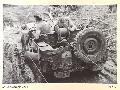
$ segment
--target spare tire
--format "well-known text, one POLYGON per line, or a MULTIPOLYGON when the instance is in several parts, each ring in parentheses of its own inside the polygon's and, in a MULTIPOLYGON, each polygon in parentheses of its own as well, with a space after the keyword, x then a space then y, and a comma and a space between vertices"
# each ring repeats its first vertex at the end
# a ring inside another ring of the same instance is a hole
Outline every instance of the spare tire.
POLYGON ((87 63, 92 63, 96 65, 96 66, 100 66, 98 64, 104 63, 107 59, 106 45, 107 43, 105 37, 104 32, 102 32, 102 30, 94 28, 87 28, 83 30, 77 33, 79 34, 76 35, 75 42, 75 50, 76 48, 75 53, 76 57, 80 59, 81 60, 82 60, 87 63))

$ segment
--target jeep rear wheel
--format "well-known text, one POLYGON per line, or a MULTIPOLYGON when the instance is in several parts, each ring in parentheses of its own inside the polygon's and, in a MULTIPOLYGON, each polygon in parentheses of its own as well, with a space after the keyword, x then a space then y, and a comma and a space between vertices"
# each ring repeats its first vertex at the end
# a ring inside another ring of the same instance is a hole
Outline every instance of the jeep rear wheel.
POLYGON ((78 39, 78 45, 79 47, 78 48, 82 50, 85 54, 89 55, 93 55, 98 52, 98 51, 104 47, 104 39, 103 39, 101 34, 95 31, 90 31, 92 32, 89 32, 82 36, 82 39, 81 37, 79 38, 78 39))
POLYGON ((99 66, 97 67, 101 68, 103 63, 107 60, 106 55, 107 57, 106 48, 106 41, 104 33, 103 34, 102 30, 97 29, 93 28, 90 29, 88 28, 84 30, 77 33, 79 34, 76 35, 75 42, 75 50, 76 48, 75 52, 76 50, 75 54, 77 58, 78 58, 84 62, 89 64, 90 63, 95 64, 93 65, 96 65, 92 67, 96 68, 95 66, 99 66))

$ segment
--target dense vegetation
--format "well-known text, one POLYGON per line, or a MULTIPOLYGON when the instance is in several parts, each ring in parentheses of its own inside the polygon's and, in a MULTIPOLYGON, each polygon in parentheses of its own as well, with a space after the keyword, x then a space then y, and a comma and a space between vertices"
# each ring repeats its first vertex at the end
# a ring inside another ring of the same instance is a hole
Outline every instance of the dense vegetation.
POLYGON ((3 18, 4 30, 3 28, 4 36, 4 42, 3 49, 4 47, 4 52, 3 57, 4 55, 3 66, 3 83, 20 83, 35 82, 33 73, 32 72, 28 66, 26 66, 26 75, 23 77, 21 74, 19 69, 18 68, 17 61, 19 61, 13 55, 14 50, 17 45, 17 47, 20 51, 21 49, 20 41, 21 31, 21 26, 26 23, 35 21, 34 20, 33 15, 37 15, 41 16, 44 20, 49 20, 47 21, 54 20, 59 17, 63 16, 67 16, 71 18, 76 26, 80 29, 83 28, 89 27, 93 27, 98 28, 102 30, 106 33, 106 38, 108 41, 108 47, 107 45, 108 53, 108 59, 105 65, 104 66, 104 70, 101 72, 104 74, 100 75, 99 76, 100 80, 96 82, 109 83, 116 83, 117 81, 117 77, 116 79, 117 74, 116 65, 117 65, 116 58, 116 41, 117 19, 116 5, 101 5, 88 6, 90 5, 84 6, 85 5, 81 6, 73 5, 74 6, 68 5, 55 5, 45 6, 41 6, 35 5, 37 6, 23 5, 9 5, 5 4, 4 6, 3 4, 3 18), (16 70, 15 68, 16 66, 16 70))

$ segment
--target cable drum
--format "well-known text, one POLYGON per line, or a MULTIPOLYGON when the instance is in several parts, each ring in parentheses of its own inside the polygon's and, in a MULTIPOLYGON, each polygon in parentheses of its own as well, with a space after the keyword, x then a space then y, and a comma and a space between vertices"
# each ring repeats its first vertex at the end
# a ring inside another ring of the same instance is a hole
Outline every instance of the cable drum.
POLYGON ((87 63, 91 62, 97 65, 99 63, 103 62, 107 60, 106 57, 107 56, 106 53, 107 55, 106 50, 106 43, 107 45, 106 40, 104 34, 102 31, 102 30, 94 28, 87 28, 83 30, 79 32, 78 32, 74 40, 76 52, 75 53, 76 57, 80 58, 80 60, 82 60, 87 63))

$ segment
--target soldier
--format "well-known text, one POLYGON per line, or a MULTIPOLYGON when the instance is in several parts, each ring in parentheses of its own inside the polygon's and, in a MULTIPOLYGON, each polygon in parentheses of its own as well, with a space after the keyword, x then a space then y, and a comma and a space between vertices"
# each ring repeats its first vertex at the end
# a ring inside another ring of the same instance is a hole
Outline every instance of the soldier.
POLYGON ((21 42, 23 51, 29 50, 28 49, 28 45, 30 44, 30 40, 34 38, 37 39, 38 39, 39 36, 36 32, 36 27, 35 23, 29 23, 27 24, 26 25, 26 30, 24 30, 22 31, 21 42))
POLYGON ((69 36, 70 36, 70 32, 75 30, 76 29, 78 28, 73 24, 72 20, 71 20, 68 18, 59 18, 59 19, 55 25, 54 28, 56 35, 57 33, 58 38, 58 42, 60 42, 65 39, 68 40, 69 36))
POLYGON ((48 22, 44 20, 40 17, 36 15, 34 15, 36 21, 37 29, 38 31, 39 29, 41 34, 45 34, 50 33, 51 27, 48 22))

